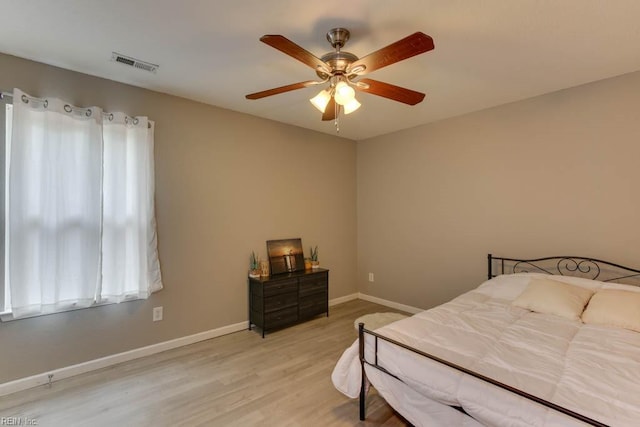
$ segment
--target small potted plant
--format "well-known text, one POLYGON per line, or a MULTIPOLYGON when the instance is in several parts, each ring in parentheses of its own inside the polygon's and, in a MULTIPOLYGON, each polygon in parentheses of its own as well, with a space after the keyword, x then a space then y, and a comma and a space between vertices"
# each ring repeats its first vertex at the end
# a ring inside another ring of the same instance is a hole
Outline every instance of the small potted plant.
POLYGON ((256 252, 252 251, 250 257, 249 273, 249 277, 256 278, 261 277, 260 261, 258 257, 255 253, 256 252))
POLYGON ((310 249, 310 257, 311 265, 312 269, 316 269, 319 268, 318 253, 318 247, 316 246, 311 248, 310 249))

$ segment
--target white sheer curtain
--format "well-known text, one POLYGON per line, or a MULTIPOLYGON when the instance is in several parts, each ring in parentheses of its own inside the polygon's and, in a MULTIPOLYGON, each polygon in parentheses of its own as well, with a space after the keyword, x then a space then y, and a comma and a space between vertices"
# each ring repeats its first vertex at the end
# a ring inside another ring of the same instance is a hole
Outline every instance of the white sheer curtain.
POLYGON ((144 118, 129 118, 122 114, 103 114, 99 108, 77 108, 57 99, 42 100, 33 98, 16 89, 14 93, 13 117, 8 166, 6 235, 6 285, 10 286, 11 310, 14 318, 89 306, 104 300, 118 302, 129 297, 146 297, 152 292, 162 288, 157 252, 153 203, 153 126, 144 118))
POLYGON ((103 221, 102 258, 102 281, 101 298, 118 302, 130 297, 146 298, 150 293, 162 288, 157 251, 154 206, 153 124, 143 117, 132 119, 122 114, 111 114, 105 119, 103 132, 104 144, 103 221))
POLYGON ((13 315, 17 317, 30 314, 51 312, 76 306, 81 307, 91 305, 95 298, 100 252, 101 212, 102 116, 98 109, 89 109, 65 111, 66 104, 56 99, 41 102, 15 90, 9 166, 8 205, 8 231, 7 265, 13 315))

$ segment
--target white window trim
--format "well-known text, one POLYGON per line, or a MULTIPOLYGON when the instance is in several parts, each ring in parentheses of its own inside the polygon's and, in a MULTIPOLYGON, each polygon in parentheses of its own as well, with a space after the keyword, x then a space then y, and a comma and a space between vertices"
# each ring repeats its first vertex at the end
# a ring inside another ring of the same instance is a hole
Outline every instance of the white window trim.
MULTIPOLYGON (((44 316, 55 314, 88 309, 96 307, 104 306, 108 305, 117 304, 118 302, 114 301, 110 301, 106 298, 103 298, 100 302, 96 302, 91 305, 87 307, 73 307, 73 306, 63 309, 57 309, 54 311, 47 313, 40 313, 22 316, 18 318, 14 318, 12 312, 6 311, 0 313, 0 321, 5 322, 15 321, 25 319, 44 316)), ((141 300, 145 299, 134 296, 128 296, 120 303, 141 300)))
POLYGON ((0 191, 0 286, 1 290, 0 295, 0 321, 7 313, 11 312, 6 311, 7 305, 6 303, 9 299, 9 289, 5 286, 6 244, 5 220, 6 216, 6 203, 7 195, 5 190, 6 188, 7 171, 6 164, 6 134, 8 133, 6 117, 6 111, 13 108, 12 103, 7 100, 5 96, 0 99, 1 110, 0 108, 0 124, 2 131, 0 134, 0 176, 1 180, 0 191))

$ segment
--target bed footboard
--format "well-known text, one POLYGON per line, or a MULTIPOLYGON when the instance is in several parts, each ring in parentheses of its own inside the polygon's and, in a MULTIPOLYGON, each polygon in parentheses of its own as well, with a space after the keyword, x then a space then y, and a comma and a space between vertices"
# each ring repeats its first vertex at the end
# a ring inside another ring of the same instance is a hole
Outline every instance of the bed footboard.
MULTIPOLYGON (((402 380, 388 371, 378 363, 378 345, 380 340, 386 342, 437 362, 498 387, 554 410, 593 426, 600 427, 610 427, 598 421, 516 388, 500 382, 491 378, 435 356, 414 348, 402 343, 369 330, 365 329, 364 323, 359 323, 358 327, 359 343, 359 355, 362 373, 361 386, 359 397, 359 402, 360 420, 364 421, 366 417, 366 380, 365 366, 367 365, 395 378, 400 381, 402 380), (365 334, 373 337, 373 361, 367 360, 365 356, 365 334)), ((464 410, 456 407, 455 409, 464 410)))

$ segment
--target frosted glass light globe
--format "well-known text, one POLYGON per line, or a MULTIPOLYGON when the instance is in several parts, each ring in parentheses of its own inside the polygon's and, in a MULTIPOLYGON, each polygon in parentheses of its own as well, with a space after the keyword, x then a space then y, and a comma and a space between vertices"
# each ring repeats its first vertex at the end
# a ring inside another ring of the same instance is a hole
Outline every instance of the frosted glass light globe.
POLYGON ((326 90, 323 90, 319 93, 315 96, 316 97, 310 99, 310 101, 320 112, 324 113, 327 105, 330 99, 330 92, 326 90))
POLYGON ((353 112, 360 108, 361 104, 354 98, 346 104, 344 106, 344 111, 345 115, 353 112))
POLYGON ((355 90, 345 82, 341 81, 336 85, 334 97, 336 102, 340 105, 345 105, 355 98, 355 90))

